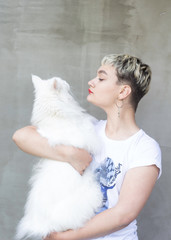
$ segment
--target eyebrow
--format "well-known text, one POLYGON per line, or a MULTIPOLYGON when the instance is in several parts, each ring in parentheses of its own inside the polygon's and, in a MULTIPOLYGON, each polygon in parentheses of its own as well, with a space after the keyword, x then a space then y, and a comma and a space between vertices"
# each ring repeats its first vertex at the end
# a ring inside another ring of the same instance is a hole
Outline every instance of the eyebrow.
POLYGON ((107 71, 102 70, 100 70, 97 72, 98 74, 102 73, 106 75, 109 75, 105 72, 107 71))

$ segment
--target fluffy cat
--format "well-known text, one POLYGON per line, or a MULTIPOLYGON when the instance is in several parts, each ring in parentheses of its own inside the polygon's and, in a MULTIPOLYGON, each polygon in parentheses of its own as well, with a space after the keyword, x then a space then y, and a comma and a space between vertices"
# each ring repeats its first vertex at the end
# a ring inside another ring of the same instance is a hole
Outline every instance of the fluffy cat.
MULTIPOLYGON (((90 218, 92 218, 101 206, 102 202, 102 196, 100 187, 97 183, 90 167, 88 167, 82 176, 68 163, 47 159, 41 159, 34 167, 33 174, 30 180, 31 187, 25 207, 25 213, 17 228, 16 239, 32 237, 41 238, 46 236, 50 233, 56 231, 56 232, 79 228, 83 226, 90 218)), ((31 122, 37 129, 40 135, 48 139, 49 144, 52 146, 59 144, 68 145, 84 149, 93 155, 99 151, 99 142, 94 128, 95 118, 86 113, 84 109, 79 106, 70 93, 70 88, 67 82, 59 78, 54 78, 47 80, 42 80, 36 76, 32 76, 32 80, 35 90, 35 98, 32 115, 31 122)))

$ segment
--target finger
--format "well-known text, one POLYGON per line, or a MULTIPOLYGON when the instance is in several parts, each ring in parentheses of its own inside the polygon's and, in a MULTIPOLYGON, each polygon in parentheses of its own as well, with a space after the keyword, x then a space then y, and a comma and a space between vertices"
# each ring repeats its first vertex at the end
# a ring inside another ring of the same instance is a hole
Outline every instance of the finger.
POLYGON ((49 236, 50 237, 48 234, 45 238, 43 237, 42 236, 42 240, 50 240, 49 236))
POLYGON ((86 169, 85 169, 81 171, 81 175, 83 175, 86 169))

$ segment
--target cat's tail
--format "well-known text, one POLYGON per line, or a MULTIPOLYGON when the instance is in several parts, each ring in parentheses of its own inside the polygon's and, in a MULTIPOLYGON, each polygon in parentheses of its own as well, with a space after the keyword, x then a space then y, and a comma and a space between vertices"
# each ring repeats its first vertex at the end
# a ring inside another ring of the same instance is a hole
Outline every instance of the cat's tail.
POLYGON ((17 227, 15 238, 15 240, 23 240, 34 237, 35 238, 41 239, 46 237, 47 234, 42 233, 41 235, 40 232, 36 231, 34 224, 29 221, 28 221, 24 216, 19 223, 17 227))
POLYGON ((32 235, 28 233, 29 231, 28 232, 28 227, 24 222, 22 218, 17 227, 15 238, 15 240, 22 240, 26 239, 32 235))

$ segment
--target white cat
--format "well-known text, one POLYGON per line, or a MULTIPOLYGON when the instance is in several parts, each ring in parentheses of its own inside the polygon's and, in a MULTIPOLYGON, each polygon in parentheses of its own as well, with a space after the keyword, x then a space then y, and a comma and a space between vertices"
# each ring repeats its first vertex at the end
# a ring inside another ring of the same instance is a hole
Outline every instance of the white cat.
MULTIPOLYGON (((54 231, 58 232, 81 227, 91 218, 92 218, 101 206, 102 202, 102 196, 100 188, 89 166, 82 176, 68 163, 60 162, 48 159, 41 159, 34 167, 33 175, 30 180, 31 187, 25 207, 25 213, 18 226, 17 230, 16 239, 32 237, 41 238, 54 231)), ((89 153, 94 154, 98 152, 100 143, 95 132, 94 124, 96 120, 85 112, 74 99, 70 93, 70 88, 67 82, 59 78, 54 78, 47 80, 42 80, 36 76, 31 76, 35 90, 35 98, 31 121, 32 125, 36 126, 38 132, 44 137, 48 139, 50 145, 54 146, 58 144, 68 145, 86 149, 89 153)))

